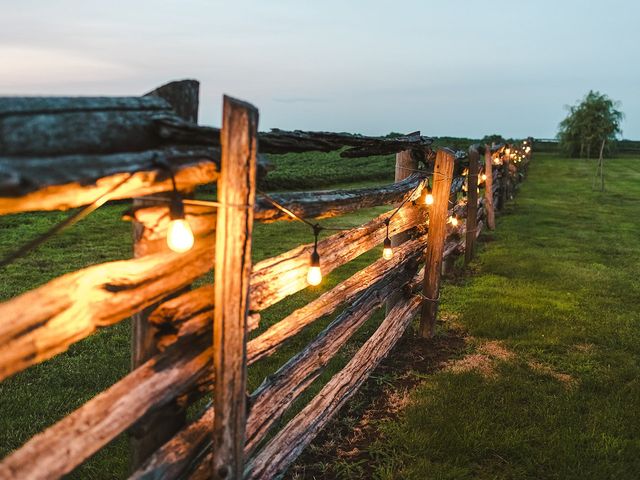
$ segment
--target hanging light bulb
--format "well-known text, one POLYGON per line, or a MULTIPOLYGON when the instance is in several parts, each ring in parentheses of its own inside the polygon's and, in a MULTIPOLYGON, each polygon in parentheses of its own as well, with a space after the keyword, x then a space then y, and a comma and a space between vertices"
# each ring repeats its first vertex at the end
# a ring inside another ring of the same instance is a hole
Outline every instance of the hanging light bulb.
POLYGON ((383 251, 382 255, 385 260, 389 260, 393 257, 393 252, 390 238, 389 237, 389 226, 390 220, 389 218, 385 220, 386 228, 386 237, 383 244, 383 251))
POLYGON ((484 182, 486 181, 487 177, 485 173, 482 173, 481 176, 481 181, 484 182))
POLYGON ((312 254, 309 268, 307 274, 307 283, 312 286, 316 286, 320 284, 322 280, 322 275, 320 267, 320 259, 319 255, 315 249, 312 254))
POLYGON ((425 204, 429 206, 434 204, 434 198, 432 193, 430 192, 432 191, 428 191, 425 197, 425 204))
POLYGON ((449 223, 453 226, 455 227, 458 226, 459 222, 456 215, 454 214, 452 214, 449 218, 449 223))
POLYGON ((170 204, 170 221, 167 233, 167 246, 173 251, 179 253, 183 253, 191 249, 194 244, 194 236, 189 224, 185 218, 184 205, 179 194, 175 191, 170 204))
POLYGON ((314 248, 313 252, 311 256, 309 268, 307 274, 307 283, 312 286, 316 286, 320 284, 322 280, 322 273, 320 267, 320 258, 319 254, 317 250, 318 236, 322 228, 317 224, 313 226, 314 238, 314 248))

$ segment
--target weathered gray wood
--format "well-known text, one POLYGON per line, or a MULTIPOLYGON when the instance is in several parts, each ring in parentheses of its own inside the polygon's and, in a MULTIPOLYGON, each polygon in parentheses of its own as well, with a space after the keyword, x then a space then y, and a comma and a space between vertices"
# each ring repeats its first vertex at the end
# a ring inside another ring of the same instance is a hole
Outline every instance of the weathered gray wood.
POLYGON ((15 213, 25 211, 66 209, 89 204, 127 178, 127 181, 110 196, 114 199, 119 199, 171 190, 171 181, 166 171, 157 167, 154 162, 161 160, 171 165, 179 188, 188 189, 217 180, 220 150, 212 147, 164 147, 142 152, 130 152, 100 155, 78 154, 53 157, 11 157, 0 155, 0 214, 15 213))
POLYGON ((213 334, 215 379, 213 400, 215 413, 213 439, 215 454, 212 464, 212 478, 238 480, 242 478, 246 414, 246 343, 251 265, 251 240, 257 176, 257 134, 258 112, 253 106, 225 96, 223 108, 223 123, 221 135, 222 153, 220 180, 218 186, 218 198, 221 204, 218 211, 214 295, 214 330, 213 334))
POLYGON ((467 264, 472 260, 474 255, 475 231, 477 224, 478 196, 477 188, 478 190, 479 152, 477 146, 470 146, 468 156, 469 160, 468 171, 467 207, 466 228, 465 264, 467 264))
MULTIPOLYGON (((142 419, 131 432, 132 459, 131 466, 135 468, 181 429, 186 419, 185 409, 177 401, 173 401, 142 419)), ((156 303, 133 315, 131 322, 131 366, 133 371, 160 352, 157 343, 158 329, 148 321, 149 313, 155 309, 156 303)), ((187 121, 197 122, 199 82, 191 80, 172 82, 164 85, 147 94, 148 97, 158 97, 164 99, 178 116, 187 121)), ((149 254, 166 253, 170 250, 165 241, 149 241, 146 223, 136 221, 134 217, 132 224, 134 258, 139 258, 149 254)), ((133 199, 133 209, 150 204, 144 198, 133 199)))
POLYGON ((98 328, 113 324, 162 299, 169 293, 181 289, 211 269, 214 256, 211 239, 204 238, 201 245, 184 254, 166 253, 130 260, 112 262, 94 266, 65 275, 10 300, 0 305, 0 318, 5 319, 0 324, 0 380, 66 350, 69 346, 88 336, 98 328))
POLYGON ((46 156, 80 154, 102 154, 127 151, 132 152, 156 148, 160 143, 152 122, 152 116, 160 114, 170 117, 173 113, 168 103, 158 97, 123 97, 119 98, 99 97, 1 97, 0 102, 0 151, 3 156, 46 156))
MULTIPOLYGON (((393 184, 377 187, 343 190, 300 192, 269 195, 271 198, 295 214, 304 218, 326 218, 340 215, 361 209, 387 204, 400 203, 407 199, 412 200, 417 199, 420 193, 420 185, 427 181, 422 174, 409 172, 402 180, 393 184)), ((294 220, 293 218, 275 207, 265 197, 258 197, 256 205, 255 220, 263 222, 270 222, 278 220, 294 220)))
MULTIPOLYGON (((433 139, 423 136, 416 132, 394 138, 384 137, 371 137, 354 134, 327 132, 286 131, 273 128, 271 132, 259 133, 259 149, 261 153, 281 154, 286 153, 298 153, 310 151, 318 151, 327 152, 336 150, 346 147, 350 147, 341 152, 341 156, 350 158, 397 153, 406 150, 413 150, 419 157, 430 151, 429 147, 433 143, 433 139)), ((178 141, 193 144, 218 145, 215 140, 218 129, 213 127, 196 126, 171 119, 167 121, 161 120, 162 127, 162 137, 169 141, 178 141)))
POLYGON ((320 374, 323 369, 345 343, 383 303, 392 294, 401 290, 404 285, 411 280, 417 269, 420 251, 414 249, 414 255, 405 262, 399 265, 365 290, 357 299, 298 354, 293 357, 275 373, 269 376, 251 396, 251 408, 247 422, 247 430, 246 451, 250 454, 292 404, 320 374))
POLYGON ((390 311, 374 334, 369 338, 345 367, 326 384, 314 399, 279 432, 269 442, 256 456, 250 459, 245 470, 245 479, 259 479, 274 478, 283 473, 333 416, 358 389, 374 369, 401 337, 420 306, 420 300, 413 296, 411 299, 400 302, 390 311))
MULTIPOLYGON (((261 261, 254 265, 251 284, 251 297, 250 310, 260 311, 288 296, 307 287, 306 277, 310 255, 313 249, 313 244, 306 244, 274 257, 261 261)), ((322 271, 324 275, 383 242, 386 233, 385 220, 394 212, 390 210, 358 228, 337 233, 319 242, 318 249, 321 259, 322 271)), ((390 234, 394 235, 426 222, 424 214, 415 214, 415 207, 409 204, 398 211, 390 225, 390 234)))
POLYGON ((450 192, 454 165, 454 156, 450 150, 438 150, 434 170, 434 185, 433 189, 434 203, 430 209, 429 216, 429 240, 425 258, 426 272, 423 292, 424 298, 422 308, 420 326, 420 334, 426 338, 433 336, 438 308, 440 279, 448 209, 447 205, 450 192))
POLYGON ((0 479, 5 480, 21 479, 44 480, 59 478, 71 471, 148 413, 167 404, 194 386, 196 381, 210 370, 212 351, 201 338, 196 341, 182 341, 173 348, 152 358, 118 382, 52 426, 32 438, 23 446, 4 459, 0 465, 0 479))

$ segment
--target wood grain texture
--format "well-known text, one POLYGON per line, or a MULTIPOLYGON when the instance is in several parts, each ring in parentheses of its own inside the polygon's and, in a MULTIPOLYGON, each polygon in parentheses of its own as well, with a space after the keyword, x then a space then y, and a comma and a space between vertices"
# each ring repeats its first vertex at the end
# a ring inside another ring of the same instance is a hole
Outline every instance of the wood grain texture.
POLYGON ((450 150, 438 150, 434 170, 434 185, 433 189, 434 203, 429 210, 429 239, 425 257, 426 273, 424 283, 423 294, 428 300, 423 300, 420 325, 420 334, 427 339, 433 335, 438 307, 439 295, 439 288, 448 210, 447 206, 450 193, 455 158, 450 150))
POLYGON ((320 374, 328 363, 349 339, 383 304, 390 295, 401 290, 403 286, 411 280, 417 269, 420 251, 414 250, 412 256, 371 285, 364 291, 313 340, 299 353, 293 357, 277 371, 268 377, 258 389, 251 396, 251 408, 247 422, 246 450, 249 455, 292 404, 320 374))
POLYGON ((27 443, 4 459, 0 466, 0 479, 5 480, 23 479, 44 480, 59 478, 72 470, 132 425, 140 418, 160 407, 165 406, 194 386, 196 381, 210 370, 212 352, 201 337, 199 340, 187 339, 169 350, 152 358, 118 382, 52 426, 30 439, 27 443))
POLYGON ((212 478, 237 480, 242 478, 246 414, 246 342, 251 266, 251 242, 257 171, 257 134, 258 112, 253 106, 225 96, 223 108, 223 125, 221 134, 222 154, 220 179, 218 185, 218 199, 221 204, 218 210, 216 243, 215 271, 217 280, 214 285, 214 316, 213 331, 215 381, 213 400, 215 413, 213 437, 215 455, 212 464, 212 478))
POLYGON ((164 253, 132 260, 111 262, 86 268, 60 277, 0 305, 0 318, 5 319, 0 325, 0 379, 47 359, 65 350, 74 343, 84 338, 99 328, 116 323, 165 297, 169 293, 181 289, 211 269, 213 261, 213 238, 202 238, 200 244, 186 254, 164 253))
POLYGON ((0 214, 42 210, 63 210, 91 203, 126 179, 126 183, 119 187, 110 198, 116 199, 127 198, 172 190, 171 180, 166 172, 153 164, 157 161, 163 161, 172 166, 179 190, 189 190, 198 185, 209 183, 218 178, 219 149, 211 147, 175 147, 156 148, 142 152, 131 152, 107 154, 77 154, 52 157, 11 157, 0 155, 0 214))
POLYGON ((401 337, 412 319, 420 309, 420 299, 412 297, 399 303, 389 312, 377 330, 364 344, 344 368, 330 380, 302 411, 298 414, 281 430, 248 462, 245 471, 245 479, 261 479, 274 478, 283 473, 328 422, 357 390, 379 363, 389 352, 401 337))
MULTIPOLYGON (((426 182, 425 177, 417 172, 404 177, 403 181, 385 186, 356 189, 286 193, 269 195, 275 200, 295 214, 304 218, 326 218, 341 215, 361 209, 382 205, 400 203, 407 199, 414 200, 420 196, 421 188, 426 182)), ((258 197, 256 204, 255 219, 265 223, 280 220, 294 220, 293 218, 275 207, 266 198, 258 197)))

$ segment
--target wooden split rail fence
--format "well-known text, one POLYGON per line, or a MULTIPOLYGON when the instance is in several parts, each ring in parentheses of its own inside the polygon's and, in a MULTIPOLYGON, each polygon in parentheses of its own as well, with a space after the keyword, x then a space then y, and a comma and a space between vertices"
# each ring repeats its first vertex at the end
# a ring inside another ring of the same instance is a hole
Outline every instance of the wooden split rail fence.
POLYGON ((467 153, 431 149, 432 140, 417 133, 391 139, 319 132, 258 132, 258 111, 250 105, 225 96, 221 129, 197 126, 198 82, 172 82, 140 98, 0 98, 0 214, 66 209, 114 199, 133 198, 134 259, 96 265, 64 275, 0 305, 0 381, 58 354, 95 332, 133 316, 132 372, 6 457, 0 464, 0 479, 51 479, 67 474, 123 432, 132 433, 135 453, 131 479, 181 478, 254 479, 280 476, 395 345, 415 316, 421 314, 420 332, 432 336, 437 312, 441 273, 451 267, 450 259, 463 254, 470 262, 476 238, 484 226, 494 227, 494 205, 501 210, 526 172, 531 148, 472 146, 467 153), (291 216, 256 192, 256 181, 269 171, 261 154, 340 150, 344 158, 397 153, 396 183, 376 188, 273 195, 277 203, 300 217, 326 218, 378 205, 401 205, 359 227, 323 238, 317 246, 324 275, 382 243, 388 233, 393 237, 393 258, 381 258, 252 338, 249 333, 260 324, 260 311, 307 287, 306 276, 313 244, 305 245, 251 265, 252 223, 291 220, 291 216), (171 252, 164 246, 169 220, 168 206, 152 195, 173 190, 172 178, 186 197, 199 185, 217 183, 217 210, 186 202, 186 217, 196 237, 195 247, 184 253, 171 252), (385 320, 338 374, 278 432, 273 431, 281 418, 350 337, 378 308, 387 307, 385 320), (311 323, 349 304, 316 338, 247 396, 246 367, 268 356, 311 323), (185 408, 204 395, 213 395, 210 403, 194 422, 186 423, 185 408), (214 269, 214 283, 192 289, 189 285, 214 269), (427 194, 433 195, 433 206, 425 205, 427 194))

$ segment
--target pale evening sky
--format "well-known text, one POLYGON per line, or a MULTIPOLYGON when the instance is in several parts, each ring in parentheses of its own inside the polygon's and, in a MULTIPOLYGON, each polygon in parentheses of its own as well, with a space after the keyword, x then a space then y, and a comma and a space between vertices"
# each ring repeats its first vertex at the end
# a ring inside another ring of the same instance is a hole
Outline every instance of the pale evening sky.
POLYGON ((426 135, 479 137, 493 132, 512 137, 553 137, 567 103, 572 103, 594 88, 622 102, 624 138, 640 139, 640 63, 638 59, 640 44, 640 4, 637 0, 579 1, 523 1, 487 0, 483 1, 279 0, 236 0, 227 2, 206 0, 0 0, 0 95, 27 94, 70 95, 139 95, 173 79, 194 78, 201 81, 201 123, 219 125, 223 92, 254 103, 260 110, 260 130, 271 128, 360 132, 372 135, 419 130, 426 135))

